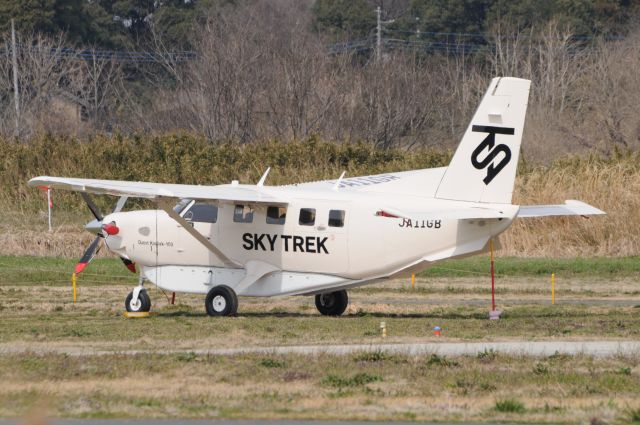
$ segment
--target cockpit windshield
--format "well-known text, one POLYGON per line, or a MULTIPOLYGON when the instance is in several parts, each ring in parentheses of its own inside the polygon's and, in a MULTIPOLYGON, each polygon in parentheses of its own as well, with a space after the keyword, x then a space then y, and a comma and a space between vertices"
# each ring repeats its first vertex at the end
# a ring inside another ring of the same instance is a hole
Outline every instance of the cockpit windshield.
POLYGON ((188 206, 191 201, 191 199, 184 198, 180 200, 173 209, 177 214, 180 214, 186 206, 188 206))

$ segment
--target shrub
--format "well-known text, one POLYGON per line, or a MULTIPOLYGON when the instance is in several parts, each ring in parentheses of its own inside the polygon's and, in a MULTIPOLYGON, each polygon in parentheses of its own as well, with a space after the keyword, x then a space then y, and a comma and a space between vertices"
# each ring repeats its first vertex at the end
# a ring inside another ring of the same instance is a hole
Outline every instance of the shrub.
POLYGON ((267 368, 281 368, 285 366, 285 363, 281 361, 275 359, 269 358, 264 358, 260 360, 260 365, 267 368))
POLYGON ((500 412, 507 413, 524 413, 526 409, 525 408, 524 404, 520 401, 516 399, 505 399, 496 401, 495 406, 495 410, 500 412))
POLYGON ((435 366, 450 367, 454 367, 459 366, 459 363, 455 361, 447 359, 446 356, 440 356, 434 353, 431 356, 427 361, 427 366, 435 366))
POLYGON ((373 375, 365 373, 359 373, 351 377, 344 377, 336 375, 329 375, 324 378, 321 383, 324 385, 329 386, 340 389, 346 388, 361 387, 369 383, 384 380, 381 376, 377 375, 373 375))

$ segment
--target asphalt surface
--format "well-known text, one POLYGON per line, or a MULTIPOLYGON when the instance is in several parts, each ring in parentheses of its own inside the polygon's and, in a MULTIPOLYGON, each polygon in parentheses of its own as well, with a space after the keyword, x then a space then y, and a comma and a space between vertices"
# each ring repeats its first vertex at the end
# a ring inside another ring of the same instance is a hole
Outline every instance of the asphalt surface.
MULTIPOLYGON (((37 425, 384 425, 399 425, 414 424, 437 425, 498 425, 489 423, 478 424, 474 423, 452 423, 404 422, 339 421, 292 420, 189 420, 185 419, 139 420, 117 419, 55 419, 50 421, 37 422, 37 425)), ((28 425, 35 424, 35 422, 29 421, 10 419, 0 419, 0 425, 28 425)), ((509 425, 502 422, 500 425, 509 425)), ((521 423, 518 425, 527 425, 521 423)))
POLYGON ((513 355, 522 355, 540 357, 556 354, 578 355, 582 354, 596 357, 627 356, 640 356, 640 341, 622 341, 610 340, 588 341, 554 340, 552 341, 516 341, 494 342, 444 342, 389 344, 316 345, 294 346, 248 347, 211 349, 119 350, 108 351, 79 346, 61 347, 33 347, 27 346, 17 347, 10 344, 0 345, 0 355, 28 353, 44 354, 53 353, 76 356, 118 354, 123 355, 194 353, 200 355, 232 355, 257 353, 262 354, 293 354, 314 355, 318 354, 343 355, 361 352, 379 351, 389 353, 412 355, 436 354, 452 356, 467 355, 475 355, 480 352, 489 351, 513 355))
MULTIPOLYGON (((484 299, 387 299, 383 301, 370 300, 362 300, 354 298, 354 302, 370 305, 390 304, 391 305, 450 305, 491 306, 490 298, 484 299)), ((556 305, 575 305, 598 306, 608 306, 631 307, 640 306, 640 300, 636 299, 627 299, 584 298, 580 299, 566 299, 556 300, 556 305)), ((497 300, 499 305, 540 305, 551 304, 549 297, 545 298, 509 299, 497 300)))

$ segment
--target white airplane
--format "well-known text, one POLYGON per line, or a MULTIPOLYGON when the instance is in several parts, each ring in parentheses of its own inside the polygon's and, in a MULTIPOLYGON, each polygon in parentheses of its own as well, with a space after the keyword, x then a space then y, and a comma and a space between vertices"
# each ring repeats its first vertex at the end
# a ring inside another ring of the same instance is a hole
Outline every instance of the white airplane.
POLYGON ((206 311, 211 317, 236 314, 239 296, 315 295, 316 308, 324 315, 342 315, 348 304, 347 288, 418 272, 441 260, 487 251, 490 240, 506 230, 515 218, 605 214, 601 210, 578 201, 567 201, 562 205, 519 206, 511 203, 530 86, 529 80, 503 77, 493 79, 462 139, 448 167, 367 176, 332 180, 281 186, 264 186, 268 169, 256 185, 232 184, 212 186, 187 185, 50 177, 36 177, 28 185, 80 191, 96 219, 85 227, 97 235, 76 268, 78 274, 92 260, 101 240, 135 273, 135 263, 140 267, 139 285, 125 298, 126 310, 135 312, 150 311, 151 301, 143 285, 146 280, 167 291, 204 294, 206 311), (88 194, 106 194, 120 197, 114 211, 103 218, 88 194), (128 197, 148 198, 157 202, 158 210, 120 212, 128 197))

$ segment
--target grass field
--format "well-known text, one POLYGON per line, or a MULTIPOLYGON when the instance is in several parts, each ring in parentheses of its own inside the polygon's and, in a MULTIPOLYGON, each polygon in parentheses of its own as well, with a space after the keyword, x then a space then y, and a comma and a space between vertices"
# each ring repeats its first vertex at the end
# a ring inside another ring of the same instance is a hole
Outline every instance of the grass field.
POLYGON ((497 305, 505 312, 500 322, 487 321, 490 299, 487 257, 483 256, 443 263, 419 275, 414 289, 408 280, 391 281, 351 290, 348 313, 340 318, 321 317, 308 296, 267 299, 242 298, 238 317, 212 318, 205 316, 202 296, 178 295, 176 305, 170 305, 165 293, 149 287, 156 317, 134 320, 122 318, 124 297, 136 283, 136 277, 125 270, 116 258, 97 259, 79 279, 78 303, 73 305, 69 279, 74 260, 39 257, 0 257, 0 348, 26 351, 0 355, 0 416, 19 416, 39 408, 54 415, 77 417, 179 417, 359 419, 599 423, 629 423, 640 420, 640 356, 600 359, 559 355, 543 358, 501 355, 492 352, 460 357, 390 355, 376 352, 348 356, 256 355, 210 356, 192 353, 199 349, 312 344, 452 341, 640 339, 640 258, 551 259, 497 258, 497 305), (550 304, 549 273, 557 275, 557 305, 550 304), (71 356, 47 351, 52 348, 85 350, 85 354, 71 356), (382 339, 379 328, 380 321, 387 322, 388 338, 382 339), (147 354, 123 355, 119 350, 142 350, 147 354), (433 326, 443 327, 443 337, 433 336, 433 326), (170 347, 176 354, 153 354, 170 347), (92 350, 113 352, 95 356, 92 350))
POLYGON ((543 358, 511 357, 489 352, 460 357, 384 355, 378 352, 366 352, 350 356, 265 356, 261 355, 203 356, 190 353, 173 355, 99 356, 72 357, 61 355, 3 356, 0 360, 0 376, 4 377, 0 391, 0 416, 19 415, 36 404, 56 415, 99 418, 110 417, 158 418, 173 417, 200 418, 289 418, 433 421, 607 423, 613 420, 629 423, 638 420, 640 387, 639 357, 623 357, 608 359, 556 355, 543 358))

